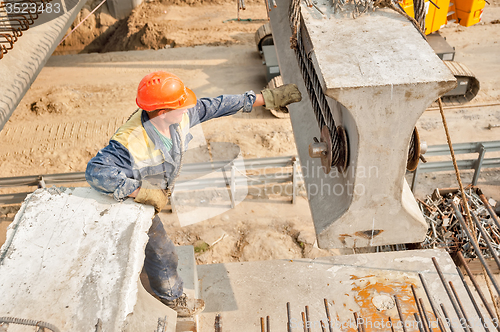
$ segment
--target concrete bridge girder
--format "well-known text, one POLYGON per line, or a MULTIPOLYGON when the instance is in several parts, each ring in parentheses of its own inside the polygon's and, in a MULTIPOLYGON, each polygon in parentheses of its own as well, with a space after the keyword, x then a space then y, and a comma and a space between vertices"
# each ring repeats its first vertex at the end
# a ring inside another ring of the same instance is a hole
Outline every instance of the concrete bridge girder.
POLYGON ((354 19, 349 11, 336 15, 329 0, 320 0, 316 5, 325 15, 321 14, 316 8, 301 4, 303 38, 307 44, 307 56, 312 63, 331 111, 336 126, 343 125, 348 135, 349 163, 345 173, 333 168, 329 174, 323 173, 320 160, 309 156, 309 145, 314 137, 320 137, 320 131, 294 50, 290 48, 291 29, 289 15, 289 1, 281 2, 270 14, 274 40, 284 83, 297 83, 303 95, 303 101, 288 106, 305 181, 319 246, 325 248, 360 247, 419 242, 425 238, 427 227, 404 177, 410 139, 418 119, 427 107, 440 96, 456 86, 456 80, 420 34, 406 18, 389 9, 377 9, 354 19))

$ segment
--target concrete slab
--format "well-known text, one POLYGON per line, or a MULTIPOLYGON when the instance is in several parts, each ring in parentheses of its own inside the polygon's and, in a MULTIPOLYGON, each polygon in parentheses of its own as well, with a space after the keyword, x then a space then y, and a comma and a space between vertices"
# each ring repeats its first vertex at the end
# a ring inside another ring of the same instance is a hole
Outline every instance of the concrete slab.
MULTIPOLYGON (((98 325, 105 331, 156 331, 159 319, 167 319, 166 331, 175 332, 176 313, 157 301, 146 292, 139 281, 139 276, 144 260, 144 249, 148 240, 147 234, 154 212, 152 207, 134 203, 132 199, 120 203, 89 188, 58 188, 38 189, 26 199, 8 230, 6 243, 2 246, 0 259, 0 315, 45 321, 54 325, 61 331, 94 331, 98 325)), ((12 326, 8 331, 17 331, 22 326, 12 326)))
POLYGON ((456 83, 453 76, 410 22, 398 13, 387 9, 375 9, 353 20, 350 9, 336 15, 329 0, 317 0, 316 5, 322 12, 301 2, 302 22, 300 31, 305 54, 319 80, 311 83, 315 90, 311 95, 324 94, 329 108, 322 111, 331 113, 336 126, 341 125, 347 133, 349 150, 347 170, 343 171, 333 168, 329 174, 324 174, 320 160, 309 156, 309 146, 315 137, 320 137, 320 130, 295 52, 290 47, 291 32, 289 14, 289 0, 285 0, 270 12, 272 30, 284 83, 296 83, 304 96, 301 102, 289 105, 290 116, 298 150, 319 246, 325 248, 360 247, 419 242, 425 238, 427 227, 414 198, 404 178, 410 140, 417 121, 426 108, 441 95, 454 87, 456 83))
POLYGON ((417 296, 423 299, 426 311, 432 322, 437 324, 417 273, 422 274, 431 293, 432 299, 435 305, 443 304, 452 319, 456 318, 452 305, 433 266, 431 259, 435 256, 447 281, 452 281, 470 319, 478 325, 477 317, 450 256, 444 250, 419 250, 382 253, 364 254, 307 259, 202 265, 197 267, 201 283, 201 294, 207 305, 200 318, 200 331, 212 331, 216 314, 221 313, 223 329, 229 331, 258 331, 261 317, 270 317, 272 331, 286 331, 287 315, 287 302, 291 303, 291 320, 293 331, 303 331, 301 313, 305 311, 305 306, 309 307, 309 325, 314 332, 320 330, 320 321, 327 322, 324 299, 328 300, 334 331, 356 331, 357 327, 354 318, 354 312, 364 319, 364 324, 367 331, 391 331, 387 325, 389 316, 396 325, 400 320, 392 297, 396 294, 400 302, 405 322, 411 327, 407 331, 418 331, 412 314, 417 311, 410 286, 415 285, 417 296))

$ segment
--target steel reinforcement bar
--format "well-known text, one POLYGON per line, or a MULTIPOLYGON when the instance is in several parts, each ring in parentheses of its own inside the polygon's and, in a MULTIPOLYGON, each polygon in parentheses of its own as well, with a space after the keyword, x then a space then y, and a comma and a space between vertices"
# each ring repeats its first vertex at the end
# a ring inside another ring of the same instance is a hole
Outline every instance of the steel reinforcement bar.
MULTIPOLYGON (((453 144, 453 147, 455 155, 464 154, 478 154, 477 158, 473 159, 467 159, 457 160, 457 165, 460 170, 469 170, 473 169, 474 173, 472 181, 472 185, 476 185, 482 168, 500 168, 500 158, 485 158, 485 154, 488 152, 496 152, 500 151, 500 141, 487 141, 483 142, 473 142, 453 144)), ((419 164, 413 173, 411 188, 413 192, 415 190, 418 174, 422 173, 426 173, 446 171, 453 171, 454 167, 452 161, 441 161, 422 163, 419 164)), ((425 157, 440 156, 450 155, 449 148, 447 144, 439 145, 430 146, 425 154, 425 157)))

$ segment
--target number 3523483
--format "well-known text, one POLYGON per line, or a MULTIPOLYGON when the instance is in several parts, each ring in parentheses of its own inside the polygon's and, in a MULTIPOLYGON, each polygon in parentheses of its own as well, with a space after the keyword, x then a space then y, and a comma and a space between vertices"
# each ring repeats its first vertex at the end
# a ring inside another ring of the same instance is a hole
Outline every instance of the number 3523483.
POLYGON ((23 2, 18 3, 16 2, 9 2, 5 4, 5 11, 9 14, 32 14, 49 13, 47 14, 54 13, 61 13, 62 11, 61 4, 56 2, 57 3, 39 3, 29 2, 31 3, 23 2))

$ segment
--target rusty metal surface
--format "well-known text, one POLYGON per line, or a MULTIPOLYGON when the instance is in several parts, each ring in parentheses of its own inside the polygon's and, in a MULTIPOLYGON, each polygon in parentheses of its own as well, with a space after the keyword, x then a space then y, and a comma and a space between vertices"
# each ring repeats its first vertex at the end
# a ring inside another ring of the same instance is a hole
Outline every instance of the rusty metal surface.
POLYGON ((415 127, 413 132, 409 146, 408 156, 407 163, 407 170, 409 171, 413 171, 417 168, 419 161, 421 153, 420 148, 420 139, 417 128, 415 127))
POLYGON ((451 331, 450 322, 455 322, 452 328, 456 331, 464 330, 456 323, 460 319, 453 307, 452 300, 461 302, 457 307, 461 316, 466 313, 467 321, 474 331, 483 331, 482 325, 487 321, 489 330, 495 329, 485 309, 471 298, 463 285, 463 277, 457 274, 456 267, 448 254, 442 250, 416 250, 412 251, 327 257, 310 260, 281 260, 257 262, 217 264, 198 268, 203 285, 211 285, 202 290, 202 296, 211 300, 201 318, 202 324, 216 310, 224 312, 227 330, 237 330, 237 326, 246 326, 249 331, 256 331, 261 327, 258 317, 262 317, 266 329, 266 316, 272 317, 270 328, 275 331, 367 331, 403 331, 403 321, 408 331, 451 331), (455 290, 447 294, 443 284, 449 285, 450 280, 455 290), (439 278, 437 267, 444 278, 439 278), (433 266, 433 256, 438 264, 433 266), (400 306, 398 311, 395 295, 400 306), (475 310, 476 304, 482 315, 475 310))
POLYGON ((217 314, 215 318, 214 328, 215 332, 222 332, 222 324, 221 315, 219 314, 217 314))
MULTIPOLYGON (((495 316, 490 312, 491 319, 487 320, 465 280, 463 275, 457 267, 459 275, 468 297, 460 296, 458 288, 449 279, 449 272, 444 274, 435 256, 431 258, 436 273, 447 296, 436 297, 434 285, 432 292, 429 288, 423 274, 419 273, 420 283, 414 281, 400 282, 399 286, 393 281, 383 277, 379 278, 386 281, 369 282, 362 287, 354 288, 357 292, 353 295, 360 308, 352 313, 354 320, 345 326, 339 325, 339 312, 336 312, 336 320, 332 322, 328 303, 335 305, 336 301, 342 301, 338 297, 332 300, 324 299, 326 316, 327 320, 319 320, 319 326, 322 331, 332 331, 335 325, 335 330, 352 332, 385 331, 390 327, 391 331, 398 329, 407 332, 412 331, 431 332, 438 328, 441 332, 448 331, 458 331, 473 332, 475 328, 481 330, 499 329, 495 316), (432 312, 427 309, 423 298, 417 295, 417 286, 420 293, 424 290, 428 301, 432 308, 432 312), (374 321, 381 322, 386 322, 387 326, 381 327, 373 326, 374 321), (456 317, 450 315, 450 302, 456 317), (375 299, 382 296, 387 297, 381 302, 375 299), (471 312, 468 303, 472 304, 475 310, 471 312), (434 300, 439 304, 440 312, 436 306, 434 300), (392 309, 397 312, 387 313, 392 309)), ((300 313, 301 324, 294 326, 306 332, 310 332, 318 328, 318 321, 311 319, 309 306, 305 305, 305 310, 300 313)), ((291 332, 292 322, 290 307, 290 302, 287 302, 287 330, 291 332)), ((267 316, 267 324, 264 326, 264 317, 260 318, 262 332, 270 331, 270 316, 267 316)), ((372 278, 376 275, 360 277, 352 275, 351 280, 360 280, 363 285, 364 278, 372 278)))

